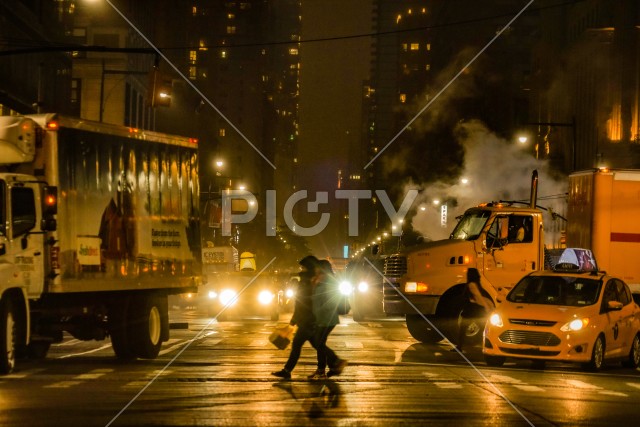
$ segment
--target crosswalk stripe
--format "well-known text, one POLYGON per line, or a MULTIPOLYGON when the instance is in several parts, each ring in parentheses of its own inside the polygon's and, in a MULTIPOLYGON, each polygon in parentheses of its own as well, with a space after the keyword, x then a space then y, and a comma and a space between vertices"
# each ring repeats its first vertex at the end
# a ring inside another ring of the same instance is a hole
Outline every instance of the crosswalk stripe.
POLYGON ((531 392, 543 392, 546 390, 540 387, 526 384, 513 384, 513 387, 517 388, 524 391, 531 392))
POLYGON ((582 381, 576 380, 566 380, 567 383, 577 388, 585 390, 599 390, 602 388, 592 384, 586 383, 582 381))

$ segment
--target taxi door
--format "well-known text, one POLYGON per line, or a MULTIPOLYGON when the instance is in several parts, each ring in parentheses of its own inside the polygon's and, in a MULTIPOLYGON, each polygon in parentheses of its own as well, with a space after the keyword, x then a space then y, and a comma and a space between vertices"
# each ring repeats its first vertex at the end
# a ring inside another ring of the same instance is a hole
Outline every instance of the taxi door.
MULTIPOLYGON (((627 333, 624 320, 625 314, 625 307, 620 310, 608 310, 608 303, 612 301, 620 302, 617 289, 618 281, 614 279, 610 279, 605 285, 600 312, 601 315, 599 320, 603 323, 601 327, 605 335, 605 353, 606 357, 612 357, 620 355, 623 347, 624 335, 627 333)), ((627 304, 629 307, 631 304, 627 304)))

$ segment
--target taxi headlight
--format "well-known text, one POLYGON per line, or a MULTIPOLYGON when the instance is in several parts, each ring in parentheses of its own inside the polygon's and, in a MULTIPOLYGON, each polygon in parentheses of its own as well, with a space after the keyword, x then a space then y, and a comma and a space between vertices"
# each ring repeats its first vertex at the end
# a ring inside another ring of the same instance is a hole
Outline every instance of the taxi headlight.
POLYGON ((267 290, 264 290, 259 293, 258 298, 259 303, 263 305, 267 305, 271 303, 274 297, 273 293, 267 290))
POLYGON ((562 332, 578 331, 584 328, 588 325, 590 319, 586 318, 578 318, 580 319, 575 319, 567 323, 560 328, 562 332))
POLYGON ((290 298, 294 297, 295 293, 292 289, 287 289, 285 292, 285 296, 288 298, 290 298))
POLYGON ((208 297, 209 299, 213 299, 217 298, 218 295, 217 294, 215 291, 209 291, 208 293, 208 297))
POLYGON ((339 290, 341 294, 346 295, 350 295, 352 291, 352 285, 348 281, 344 281, 339 284, 339 290))
POLYGON ((236 304, 235 303, 237 300, 236 292, 232 290, 226 289, 221 292, 219 298, 221 304, 225 306, 236 304))
POLYGON ((368 287, 369 287, 368 283, 364 281, 361 281, 358 285, 358 291, 362 293, 366 293, 368 291, 368 287))
POLYGON ((503 322, 501 316, 497 313, 493 313, 489 318, 489 323, 493 326, 499 327, 503 327, 503 322))

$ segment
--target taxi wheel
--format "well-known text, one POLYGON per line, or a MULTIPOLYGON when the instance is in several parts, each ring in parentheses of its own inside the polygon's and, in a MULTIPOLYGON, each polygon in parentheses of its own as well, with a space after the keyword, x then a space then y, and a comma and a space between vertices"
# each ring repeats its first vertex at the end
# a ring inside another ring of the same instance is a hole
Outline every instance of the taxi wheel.
POLYGON ((594 372, 600 370, 603 364, 605 351, 605 344, 602 335, 599 335, 594 343, 590 362, 583 364, 583 368, 590 371, 594 372))
POLYGON ((640 363, 640 334, 637 334, 634 338, 631 346, 629 354, 627 359, 622 362, 623 366, 631 368, 637 368, 640 363))
POLYGON ((484 356, 486 364, 491 367, 502 367, 505 362, 506 358, 503 356, 496 356, 486 355, 484 356))

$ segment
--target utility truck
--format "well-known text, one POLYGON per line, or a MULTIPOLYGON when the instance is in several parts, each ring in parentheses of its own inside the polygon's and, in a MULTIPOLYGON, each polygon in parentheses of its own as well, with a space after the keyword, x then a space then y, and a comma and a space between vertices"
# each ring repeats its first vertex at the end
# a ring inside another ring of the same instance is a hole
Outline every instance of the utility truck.
MULTIPOLYGON (((436 342, 442 340, 442 333, 451 340, 455 341, 463 299, 467 268, 473 267, 479 270, 485 296, 495 304, 525 275, 533 271, 548 268, 549 255, 545 243, 542 209, 536 206, 538 178, 536 170, 532 176, 531 194, 528 207, 506 202, 485 203, 467 210, 457 224, 448 239, 423 244, 385 258, 384 312, 391 315, 405 315, 408 330, 415 339, 424 342, 436 342)), ((640 171, 600 169, 573 173, 569 177, 568 205, 566 223, 566 237, 554 247, 580 247, 592 250, 601 270, 622 278, 632 286, 640 282, 640 223, 637 219, 640 214, 640 171)), ((470 322, 464 334, 471 339, 481 336, 484 325, 479 321, 470 322)))
POLYGON ((80 340, 110 340, 117 359, 156 358, 163 342, 169 339, 168 295, 196 291, 201 281, 198 193, 197 140, 50 114, 43 115, 0 117, 0 373, 10 373, 20 357, 44 357, 52 343, 62 341, 65 332, 80 340))

